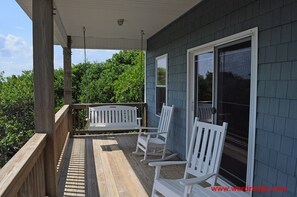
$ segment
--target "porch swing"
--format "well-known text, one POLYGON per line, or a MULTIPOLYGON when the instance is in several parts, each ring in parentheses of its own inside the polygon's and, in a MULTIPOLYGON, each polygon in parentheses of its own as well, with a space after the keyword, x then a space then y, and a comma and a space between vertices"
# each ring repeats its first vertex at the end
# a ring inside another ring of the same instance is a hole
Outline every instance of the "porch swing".
MULTIPOLYGON (((141 127, 140 122, 140 118, 137 117, 137 108, 133 106, 129 106, 113 104, 108 104, 110 105, 88 106, 86 112, 87 130, 90 131, 122 131, 137 130, 141 127)), ((86 66, 86 29, 87 28, 83 27, 84 49, 84 63, 86 66)), ((143 30, 141 33, 143 34, 143 30)), ((141 47, 142 49, 142 42, 141 47)), ((142 60, 142 53, 141 58, 142 60)))

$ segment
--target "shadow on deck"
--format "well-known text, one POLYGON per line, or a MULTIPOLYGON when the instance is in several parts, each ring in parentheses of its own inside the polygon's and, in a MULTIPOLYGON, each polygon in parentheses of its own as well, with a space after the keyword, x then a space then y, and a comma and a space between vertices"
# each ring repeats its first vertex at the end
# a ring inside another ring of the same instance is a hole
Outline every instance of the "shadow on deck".
MULTIPOLYGON (((112 135, 102 135, 80 136, 75 136, 69 139, 68 146, 65 153, 65 159, 59 179, 59 186, 60 196, 100 196, 104 197, 129 196, 141 197, 150 196, 152 189, 153 180, 155 171, 154 168, 140 162, 143 157, 132 154, 136 146, 137 134, 114 134, 112 135)), ((162 168, 162 176, 170 178, 181 178, 184 170, 184 166, 169 166, 171 167, 162 168)))

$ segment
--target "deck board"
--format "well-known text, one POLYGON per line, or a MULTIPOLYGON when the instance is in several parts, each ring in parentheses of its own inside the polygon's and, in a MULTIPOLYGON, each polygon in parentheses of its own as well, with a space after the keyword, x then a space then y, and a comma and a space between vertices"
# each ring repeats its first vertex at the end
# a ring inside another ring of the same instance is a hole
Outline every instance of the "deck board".
MULTIPOLYGON (((143 157, 132 154, 136 146, 137 134, 114 134, 112 135, 73 136, 75 137, 68 139, 70 140, 65 154, 65 161, 63 164, 61 174, 59 178, 59 186, 60 196, 92 196, 113 197, 120 196, 143 197, 150 196, 152 188, 154 175, 154 168, 140 162, 143 157)), ((163 175, 169 178, 181 178, 184 170, 184 166, 170 166, 162 169, 162 175, 163 175)))

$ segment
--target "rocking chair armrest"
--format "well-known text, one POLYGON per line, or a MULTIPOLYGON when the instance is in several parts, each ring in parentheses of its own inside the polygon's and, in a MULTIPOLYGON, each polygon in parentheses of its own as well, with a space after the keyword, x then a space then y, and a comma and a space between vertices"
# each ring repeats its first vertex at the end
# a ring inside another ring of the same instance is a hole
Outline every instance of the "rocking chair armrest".
POLYGON ((143 130, 156 130, 159 128, 151 127, 140 127, 139 130, 139 135, 146 133, 148 132, 143 132, 143 130))
POLYGON ((187 179, 183 179, 179 181, 181 185, 185 186, 189 186, 200 183, 204 181, 205 181, 211 177, 216 175, 216 173, 210 173, 212 174, 208 174, 200 177, 187 179))
POLYGON ((157 130, 159 128, 155 127, 141 127, 142 130, 157 130))
POLYGON ((142 132, 142 135, 155 135, 164 134, 168 132, 142 132))
POLYGON ((185 161, 163 161, 159 162, 151 162, 150 161, 149 166, 157 167, 155 166, 162 166, 175 165, 179 165, 186 164, 189 162, 185 161))

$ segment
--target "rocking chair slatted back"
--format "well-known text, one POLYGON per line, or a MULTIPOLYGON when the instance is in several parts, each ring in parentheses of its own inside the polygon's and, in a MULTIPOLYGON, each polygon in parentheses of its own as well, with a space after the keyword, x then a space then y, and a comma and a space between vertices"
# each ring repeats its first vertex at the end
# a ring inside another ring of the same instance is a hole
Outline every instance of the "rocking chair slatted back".
POLYGON ((192 136, 190 144, 188 159, 188 163, 186 167, 185 178, 190 174, 199 177, 207 174, 214 173, 218 173, 222 154, 225 138, 227 127, 227 123, 224 122, 222 126, 210 124, 209 123, 199 122, 196 117, 193 129, 192 136))
POLYGON ((174 107, 168 106, 163 105, 162 109, 158 126, 158 132, 160 133, 164 133, 159 135, 166 140, 167 138, 168 133, 171 120, 172 116, 172 112, 174 107))

